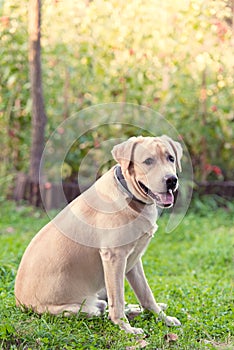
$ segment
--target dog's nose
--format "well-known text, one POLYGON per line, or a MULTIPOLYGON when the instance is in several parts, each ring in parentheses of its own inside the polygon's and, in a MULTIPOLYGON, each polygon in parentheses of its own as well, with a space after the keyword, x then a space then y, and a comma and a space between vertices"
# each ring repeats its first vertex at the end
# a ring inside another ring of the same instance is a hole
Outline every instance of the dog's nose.
POLYGON ((167 175, 166 177, 165 175, 167 190, 174 190, 176 188, 177 184, 177 177, 173 175, 167 175))

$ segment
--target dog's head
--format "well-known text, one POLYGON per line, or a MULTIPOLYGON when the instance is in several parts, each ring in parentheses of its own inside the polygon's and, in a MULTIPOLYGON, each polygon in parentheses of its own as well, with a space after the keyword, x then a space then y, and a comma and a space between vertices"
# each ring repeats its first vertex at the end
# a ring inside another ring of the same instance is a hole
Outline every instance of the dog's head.
POLYGON ((115 146, 112 151, 112 154, 114 158, 120 165, 129 189, 135 197, 146 203, 152 203, 154 200, 158 206, 168 208, 172 206, 174 202, 174 197, 173 193, 177 190, 178 186, 177 167, 181 172, 181 165, 180 161, 182 156, 182 149, 181 144, 164 135, 160 137, 133 137, 122 143, 115 146))

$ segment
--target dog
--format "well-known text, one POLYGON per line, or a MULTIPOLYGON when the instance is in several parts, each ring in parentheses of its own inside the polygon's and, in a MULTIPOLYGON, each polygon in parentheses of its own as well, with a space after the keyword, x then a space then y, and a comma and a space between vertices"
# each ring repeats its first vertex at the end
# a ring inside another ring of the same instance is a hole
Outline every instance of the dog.
POLYGON ((111 152, 117 164, 96 181, 90 188, 79 196, 64 209, 34 237, 23 255, 17 274, 15 284, 15 297, 17 306, 31 309, 40 314, 46 312, 53 314, 65 313, 65 315, 76 314, 80 311, 86 313, 90 316, 102 314, 108 305, 109 318, 123 330, 129 333, 138 334, 143 333, 142 329, 131 326, 125 314, 124 287, 124 278, 126 277, 140 303, 142 308, 149 310, 158 315, 169 326, 180 326, 180 321, 176 318, 165 315, 163 304, 156 303, 152 292, 146 280, 141 259, 147 247, 157 228, 156 222, 158 214, 158 207, 167 208, 173 206, 174 198, 174 193, 178 188, 177 168, 181 171, 182 148, 181 144, 164 135, 159 137, 133 137, 115 146, 111 152), (106 292, 108 301, 103 298, 106 292))

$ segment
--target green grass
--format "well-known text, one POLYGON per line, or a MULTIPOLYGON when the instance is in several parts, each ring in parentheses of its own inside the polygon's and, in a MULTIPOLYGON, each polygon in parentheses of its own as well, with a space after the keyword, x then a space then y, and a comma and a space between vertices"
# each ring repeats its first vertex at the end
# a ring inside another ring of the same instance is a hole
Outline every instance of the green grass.
MULTIPOLYGON (((218 208, 212 210, 204 204, 199 212, 190 211, 176 230, 169 234, 164 229, 167 223, 166 214, 159 221, 159 229, 143 258, 146 274, 157 301, 169 304, 168 314, 179 318, 183 326, 179 328, 168 328, 152 314, 144 313, 131 321, 132 325, 143 328, 145 332, 146 349, 234 349, 234 339, 233 266, 234 239, 233 214, 230 210, 218 208), (176 342, 167 343, 164 336, 169 333, 174 333, 179 337, 176 342)), ((68 318, 61 316, 51 316, 47 314, 40 316, 30 312, 23 313, 15 306, 13 288, 17 268, 25 248, 33 236, 48 220, 47 216, 39 210, 24 206, 16 206, 11 202, 1 202, 0 207, 1 216, 0 233, 0 348, 7 349, 140 349, 142 336, 135 336, 126 334, 111 323, 106 315, 99 318, 88 319, 79 315, 68 318)), ((126 301, 130 303, 136 303, 134 295, 126 283, 126 301)))

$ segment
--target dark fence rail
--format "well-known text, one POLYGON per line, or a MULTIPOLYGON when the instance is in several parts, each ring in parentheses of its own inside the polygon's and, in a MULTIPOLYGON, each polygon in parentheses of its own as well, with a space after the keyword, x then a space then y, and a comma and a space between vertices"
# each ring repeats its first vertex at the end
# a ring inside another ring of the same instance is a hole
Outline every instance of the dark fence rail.
POLYGON ((62 183, 63 191, 61 191, 61 184, 47 182, 43 184, 36 184, 31 182, 27 174, 19 173, 16 179, 16 184, 14 189, 13 198, 16 201, 24 200, 37 207, 42 207, 47 210, 54 209, 58 209, 63 207, 70 202, 75 198, 81 193, 79 187, 77 183, 62 183))
POLYGON ((197 185, 195 191, 196 191, 201 195, 214 195, 214 194, 224 198, 230 200, 234 198, 234 181, 223 181, 225 182, 217 181, 214 181, 210 182, 200 182, 195 185, 197 185))
MULTIPOLYGON (((61 185, 54 183, 50 183, 48 182, 39 186, 39 184, 34 184, 30 182, 29 177, 25 174, 19 173, 16 180, 16 185, 14 190, 13 199, 17 201, 24 200, 28 201, 31 204, 38 207, 43 207, 47 210, 54 209, 58 209, 64 206, 75 198, 81 193, 79 188, 78 183, 73 183, 65 182, 62 184, 63 188, 63 194, 60 188, 61 185)), ((222 182, 218 181, 211 182, 200 182, 196 184, 194 192, 196 192, 200 195, 217 195, 226 199, 230 200, 234 200, 234 181, 226 181, 222 182)))

